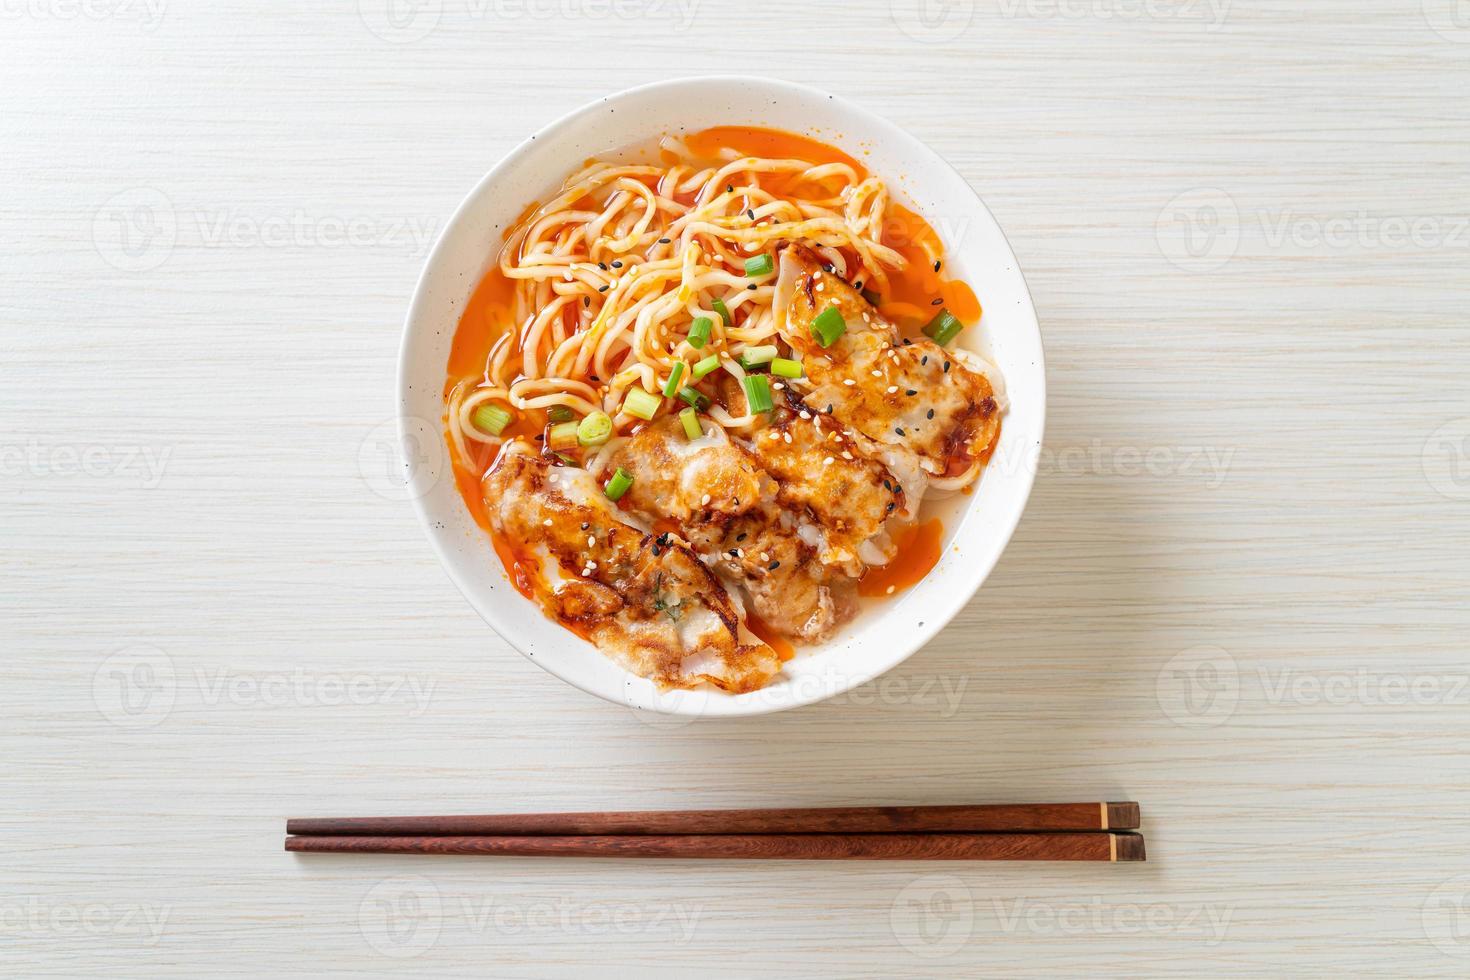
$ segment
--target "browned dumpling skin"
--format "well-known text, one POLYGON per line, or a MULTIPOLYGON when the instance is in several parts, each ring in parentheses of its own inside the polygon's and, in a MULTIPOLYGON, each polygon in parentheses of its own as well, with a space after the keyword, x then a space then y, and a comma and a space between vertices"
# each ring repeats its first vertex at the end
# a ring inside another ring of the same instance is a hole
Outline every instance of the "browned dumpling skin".
POLYGON ((783 635, 813 643, 826 638, 852 614, 853 579, 846 570, 821 561, 825 531, 815 514, 795 502, 782 502, 780 483, 761 467, 753 453, 732 440, 719 427, 710 427, 702 439, 690 441, 675 418, 665 418, 644 427, 616 451, 608 467, 621 467, 635 478, 623 501, 630 511, 652 524, 673 517, 680 533, 725 576, 745 587, 755 616, 783 635))
POLYGON ((754 505, 761 493, 763 476, 752 458, 734 445, 721 427, 706 424, 704 437, 690 441, 676 417, 666 416, 641 428, 615 455, 611 465, 622 468, 635 479, 627 505, 646 514, 650 523, 664 517, 683 525, 702 513, 740 514, 754 505))
POLYGON ((846 565, 853 574, 861 574, 860 555, 872 561, 889 557, 881 546, 870 553, 862 546, 883 534, 884 525, 895 510, 903 508, 904 494, 893 474, 883 464, 868 456, 830 420, 824 427, 822 418, 799 404, 776 423, 756 433, 747 443, 756 461, 777 483, 777 500, 787 508, 808 512, 823 532, 824 546, 820 559, 825 563, 846 565))
POLYGON ((777 322, 783 339, 803 356, 804 371, 814 387, 803 396, 807 404, 881 445, 898 447, 914 454, 923 470, 934 476, 953 476, 972 470, 993 443, 999 431, 999 408, 989 379, 961 363, 962 359, 924 338, 905 343, 894 328, 847 281, 825 269, 816 253, 803 246, 792 244, 782 251, 776 297, 777 322), (811 323, 829 306, 835 306, 846 321, 846 332, 830 348, 822 348, 812 334, 811 323))
POLYGON ((761 506, 724 524, 717 546, 716 568, 742 583, 756 615, 783 635, 804 642, 822 642, 856 613, 856 578, 841 567, 821 562, 817 548, 802 539, 801 519, 767 500, 761 506))
POLYGON ((665 688, 692 688, 706 682, 734 694, 757 690, 779 671, 779 658, 765 643, 741 641, 736 609, 723 585, 688 547, 663 535, 647 534, 623 522, 591 476, 582 470, 558 466, 522 442, 509 443, 485 479, 483 488, 493 530, 525 563, 557 568, 559 575, 533 574, 532 592, 549 615, 583 635, 627 669, 665 688))

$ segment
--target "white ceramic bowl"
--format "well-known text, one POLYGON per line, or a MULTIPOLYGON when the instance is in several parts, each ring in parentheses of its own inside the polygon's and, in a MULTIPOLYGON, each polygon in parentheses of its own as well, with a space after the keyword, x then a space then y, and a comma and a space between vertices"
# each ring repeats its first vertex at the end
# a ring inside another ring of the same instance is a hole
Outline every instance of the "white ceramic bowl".
POLYGON ((488 623, 523 654, 568 683, 612 702, 678 715, 728 716, 765 713, 816 702, 862 684, 899 664, 930 640, 971 598, 993 567, 1017 525, 1030 490, 1043 430, 1045 399, 1042 343, 1035 313, 1016 259, 994 218, 961 176, 927 147, 888 121, 825 92, 784 82, 750 77, 698 77, 648 85, 605 97, 558 120, 519 145, 483 178, 449 221, 425 265, 407 317, 399 371, 399 414, 404 447, 411 447, 408 486, 434 547, 453 580, 488 623), (947 271, 971 284, 985 309, 980 328, 965 330, 959 342, 994 359, 1003 374, 1010 400, 997 451, 972 495, 956 497, 944 517, 945 543, 942 559, 923 581, 898 597, 873 603, 825 645, 803 648, 767 689, 738 697, 711 691, 658 692, 648 681, 626 673, 588 644, 548 619, 512 587, 485 534, 474 524, 447 470, 442 449, 442 392, 450 340, 469 293, 493 261, 505 231, 529 201, 542 200, 588 156, 678 131, 734 124, 755 125, 806 133, 845 149, 888 183, 894 195, 926 217, 945 242, 947 271))

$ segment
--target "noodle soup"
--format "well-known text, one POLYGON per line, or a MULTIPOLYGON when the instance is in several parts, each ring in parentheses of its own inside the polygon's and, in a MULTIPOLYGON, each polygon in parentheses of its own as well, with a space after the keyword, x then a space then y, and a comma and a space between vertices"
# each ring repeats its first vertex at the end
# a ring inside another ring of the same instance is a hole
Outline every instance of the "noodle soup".
POLYGON ((464 310, 449 354, 444 391, 446 434, 457 485, 519 592, 624 667, 666 689, 711 686, 736 694, 761 688, 806 644, 823 642, 871 603, 913 587, 939 559, 946 496, 970 491, 998 440, 1006 394, 996 368, 950 343, 982 315, 974 290, 946 272, 943 243, 923 218, 890 199, 885 181, 838 147, 774 129, 717 127, 590 159, 545 201, 526 206, 464 310))

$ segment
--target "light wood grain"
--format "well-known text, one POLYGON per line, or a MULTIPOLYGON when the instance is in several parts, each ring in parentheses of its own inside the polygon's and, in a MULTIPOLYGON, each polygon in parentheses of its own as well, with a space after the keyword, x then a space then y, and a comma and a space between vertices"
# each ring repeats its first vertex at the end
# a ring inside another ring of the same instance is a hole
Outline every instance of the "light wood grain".
POLYGON ((958 2, 926 33, 909 2, 776 4, 594 7, 537 20, 506 4, 442 0, 434 30, 405 44, 367 30, 375 0, 314 4, 170 3, 153 25, 134 7, 6 4, 0 31, 0 541, 0 964, 14 975, 850 976, 1463 975, 1470 964, 1468 879, 1470 467, 1450 468, 1470 419, 1470 246, 1460 225, 1470 214, 1470 31, 1454 29, 1450 0, 1230 4, 1223 24, 1208 24, 1209 5, 1087 4, 958 2), (995 210, 1026 270, 1049 347, 1049 448, 1026 519, 985 589, 938 639, 893 674, 839 700, 778 716, 682 725, 591 700, 524 661, 481 623, 439 569, 408 505, 377 492, 400 323, 430 235, 489 165, 528 132, 592 97, 639 82, 708 71, 774 72, 835 90, 899 121, 953 162, 995 210), (279 851, 285 815, 947 803, 1134 798, 1143 804, 1150 863, 1126 867, 498 862, 389 856, 310 862, 279 851), (1222 191, 1239 216, 1231 259, 1207 272, 1180 250, 1179 220, 1203 221, 1222 191), (157 199, 165 196, 177 239, 164 254, 119 252, 113 216, 157 199), (1362 214, 1370 231, 1344 245, 1313 242, 1312 227, 1362 214), (117 674, 174 694, 127 715, 117 674), (1421 244, 1394 244, 1385 219, 1428 220, 1421 244))

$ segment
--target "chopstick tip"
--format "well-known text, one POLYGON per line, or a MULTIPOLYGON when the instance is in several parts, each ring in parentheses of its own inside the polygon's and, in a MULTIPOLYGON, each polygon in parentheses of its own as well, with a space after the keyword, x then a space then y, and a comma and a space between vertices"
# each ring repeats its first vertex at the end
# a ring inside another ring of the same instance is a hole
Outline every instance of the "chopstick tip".
POLYGON ((1103 805, 1103 824, 1102 829, 1113 831, 1139 829, 1141 820, 1141 812, 1138 802, 1108 802, 1103 805))
POLYGON ((1112 835, 1115 862, 1146 862, 1144 838, 1140 834, 1128 833, 1120 833, 1112 835))

